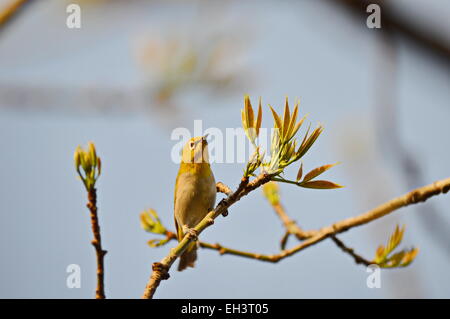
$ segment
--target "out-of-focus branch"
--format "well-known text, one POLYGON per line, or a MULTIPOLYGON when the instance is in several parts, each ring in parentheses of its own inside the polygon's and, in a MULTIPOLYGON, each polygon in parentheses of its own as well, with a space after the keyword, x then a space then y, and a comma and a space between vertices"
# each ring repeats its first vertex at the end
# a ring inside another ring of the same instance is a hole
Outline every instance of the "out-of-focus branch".
POLYGON ((382 25, 380 32, 387 34, 388 33, 394 33, 404 37, 423 49, 442 59, 445 63, 450 64, 450 49, 448 45, 445 41, 425 28, 413 25, 395 14, 394 14, 387 1, 375 0, 330 0, 333 2, 341 5, 352 12, 366 19, 368 15, 366 9, 369 4, 376 4, 380 5, 382 11, 381 15, 382 19, 382 25))
POLYGON ((7 23, 11 21, 13 17, 15 17, 24 6, 26 4, 32 1, 30 0, 10 0, 3 10, 0 11, 0 31, 2 30, 7 23))

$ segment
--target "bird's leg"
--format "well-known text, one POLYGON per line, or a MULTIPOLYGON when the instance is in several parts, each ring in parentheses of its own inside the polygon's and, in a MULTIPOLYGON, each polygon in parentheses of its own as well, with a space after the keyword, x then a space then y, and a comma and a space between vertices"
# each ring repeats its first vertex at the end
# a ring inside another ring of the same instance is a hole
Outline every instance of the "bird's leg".
POLYGON ((183 225, 183 232, 189 234, 189 235, 194 241, 198 241, 198 233, 194 228, 190 228, 186 225, 183 225))
MULTIPOLYGON (((228 216, 228 209, 226 209, 222 214, 223 218, 224 217, 228 216)), ((224 203, 225 199, 226 198, 222 199, 220 203, 219 204, 219 205, 222 204, 223 201, 224 203)))

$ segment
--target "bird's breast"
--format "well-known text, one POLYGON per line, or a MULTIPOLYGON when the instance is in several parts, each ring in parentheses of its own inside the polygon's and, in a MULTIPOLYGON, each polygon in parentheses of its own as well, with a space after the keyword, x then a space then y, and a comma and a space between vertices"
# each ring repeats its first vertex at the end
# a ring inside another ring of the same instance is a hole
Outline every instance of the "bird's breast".
POLYGON ((186 225, 190 227, 193 227, 204 218, 210 209, 214 207, 216 195, 216 189, 214 177, 212 173, 207 176, 203 176, 189 172, 185 172, 180 174, 177 180, 175 199, 175 217, 181 225, 186 225))

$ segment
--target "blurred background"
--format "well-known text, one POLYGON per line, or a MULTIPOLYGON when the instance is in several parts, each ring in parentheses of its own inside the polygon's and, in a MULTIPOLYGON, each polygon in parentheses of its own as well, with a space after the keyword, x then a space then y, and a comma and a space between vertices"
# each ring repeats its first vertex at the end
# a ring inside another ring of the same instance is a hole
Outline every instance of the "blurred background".
MULTIPOLYGON (((178 167, 169 156, 175 142, 170 139, 172 130, 180 126, 193 130, 194 119, 202 119, 204 128, 215 127, 222 129, 239 127, 244 94, 264 99, 263 128, 272 126, 267 103, 281 111, 285 96, 300 98, 301 114, 309 113, 309 121, 324 123, 325 131, 303 161, 305 170, 337 161, 343 162, 325 176, 347 187, 337 190, 312 190, 281 185, 281 197, 289 215, 306 229, 314 229, 362 212, 415 188, 449 176, 450 96, 450 2, 443 0, 354 1, 350 0, 294 1, 149 1, 138 0, 20 1, 0 0, 0 40, 0 298, 89 298, 94 297, 96 265, 85 192, 72 164, 75 147, 94 140, 103 163, 102 175, 98 183, 99 216, 106 257, 106 296, 112 298, 140 298, 154 262, 161 259, 175 242, 161 248, 149 248, 147 241, 157 236, 141 230, 138 213, 147 208, 156 208, 166 226, 173 230, 173 189, 178 167), (366 25, 368 3, 381 3, 381 29, 369 29, 366 25), (70 289, 66 285, 66 266, 77 263, 81 268, 81 289, 70 289), (68 4, 77 3, 81 8, 81 29, 69 29, 66 24, 68 4)), ((405 269, 382 270, 380 290, 366 287, 367 271, 327 240, 275 265, 201 250, 196 268, 181 272, 171 271, 171 279, 162 283, 155 297, 171 298, 450 298, 450 196, 446 195, 404 209, 368 225, 347 232, 339 237, 367 259, 373 258, 377 245, 385 243, 397 223, 407 225, 402 247, 417 246, 421 249, 414 263, 405 269)), ((277 253, 284 229, 259 190, 232 207, 228 218, 221 218, 201 235, 204 241, 260 253, 277 253)), ((235 188, 242 174, 243 164, 212 164, 216 180, 235 188)))

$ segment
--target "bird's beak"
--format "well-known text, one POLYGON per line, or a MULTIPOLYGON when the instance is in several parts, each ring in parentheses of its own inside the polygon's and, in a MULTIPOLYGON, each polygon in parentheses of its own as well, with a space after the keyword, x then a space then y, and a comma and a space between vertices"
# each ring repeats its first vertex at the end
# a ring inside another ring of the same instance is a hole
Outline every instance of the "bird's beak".
POLYGON ((199 143, 206 142, 206 140, 209 134, 204 134, 206 135, 202 136, 203 137, 195 142, 195 146, 199 144, 199 143))

